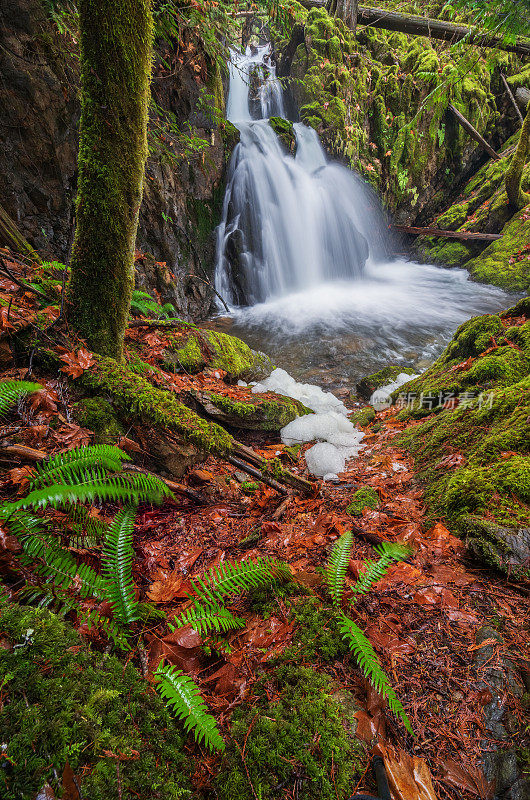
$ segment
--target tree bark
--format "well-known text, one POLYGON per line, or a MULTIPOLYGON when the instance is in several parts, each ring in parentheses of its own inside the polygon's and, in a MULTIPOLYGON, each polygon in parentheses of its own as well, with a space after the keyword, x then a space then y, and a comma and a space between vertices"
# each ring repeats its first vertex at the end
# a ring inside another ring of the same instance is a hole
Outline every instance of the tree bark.
POLYGON ((95 352, 120 359, 123 351, 123 341, 134 283, 134 251, 147 153, 147 126, 153 28, 150 0, 79 0, 81 60, 81 103, 82 107, 78 164, 79 174, 76 214, 77 222, 71 260, 71 277, 67 297, 67 315, 72 326, 95 352))
MULTIPOLYGON (((358 25, 371 26, 413 35, 419 35, 454 43, 465 38, 467 44, 488 48, 495 48, 525 56, 530 56, 530 44, 520 38, 513 42, 506 41, 502 36, 483 33, 478 33, 467 27, 435 19, 398 13, 379 8, 358 6, 358 25)), ((305 8, 326 8, 328 0, 299 0, 305 8)))
POLYGON ((327 7, 330 14, 335 17, 340 19, 354 32, 356 31, 358 14, 358 0, 329 0, 327 7))
POLYGON ((525 206, 530 203, 530 193, 523 191, 521 187, 521 180, 524 167, 527 159, 530 154, 530 105, 529 105, 520 134, 518 144, 505 176, 505 184, 509 202, 512 207, 517 210, 525 206))
POLYGON ((472 138, 480 144, 490 157, 496 160, 500 160, 501 156, 494 150, 469 121, 468 119, 451 104, 449 104, 447 109, 451 112, 462 127, 472 138))

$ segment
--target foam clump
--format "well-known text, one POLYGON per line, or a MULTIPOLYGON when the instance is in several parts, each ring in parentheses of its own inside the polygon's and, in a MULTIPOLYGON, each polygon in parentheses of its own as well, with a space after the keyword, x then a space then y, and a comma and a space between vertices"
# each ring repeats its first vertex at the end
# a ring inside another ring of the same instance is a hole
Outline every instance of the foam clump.
POLYGON ((358 455, 365 434, 356 428, 347 417, 348 411, 342 402, 332 394, 315 385, 298 383, 284 369, 275 369, 268 378, 252 387, 253 393, 261 393, 270 391, 296 399, 315 412, 297 418, 284 427, 281 431, 282 442, 287 445, 301 444, 312 441, 318 442, 305 453, 305 459, 310 473, 326 480, 337 479, 339 473, 343 471, 347 460, 358 455))
POLYGON ((392 403, 391 396, 393 392, 408 382, 420 376, 415 374, 400 373, 394 381, 382 387, 380 387, 373 392, 369 400, 369 404, 376 410, 382 410, 390 407, 392 403))
POLYGON ((333 410, 340 414, 347 415, 348 411, 342 402, 330 392, 325 392, 320 386, 309 384, 299 383, 283 369, 277 367, 266 379, 252 386, 252 393, 263 393, 271 391, 298 400, 316 413, 333 410))

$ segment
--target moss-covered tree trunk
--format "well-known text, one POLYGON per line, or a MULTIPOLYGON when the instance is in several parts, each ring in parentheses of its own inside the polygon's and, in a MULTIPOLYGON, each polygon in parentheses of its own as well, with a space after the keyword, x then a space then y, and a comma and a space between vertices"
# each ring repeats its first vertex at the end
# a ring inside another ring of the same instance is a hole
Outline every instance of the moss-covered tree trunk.
POLYGON ((122 354, 124 334, 134 282, 134 250, 143 186, 145 161, 147 154, 147 126, 151 68, 152 20, 150 0, 79 0, 81 48, 81 115, 76 229, 71 262, 71 279, 68 291, 67 311, 69 322, 94 351, 120 359, 122 354))
POLYGON ((358 16, 358 0, 330 0, 328 7, 329 13, 342 20, 354 33, 356 29, 358 16))
POLYGON ((512 158, 506 174, 505 184, 509 202, 514 209, 519 209, 530 203, 530 194, 522 190, 521 185, 521 180, 524 167, 527 159, 530 154, 530 104, 529 106, 521 130, 516 150, 512 158))

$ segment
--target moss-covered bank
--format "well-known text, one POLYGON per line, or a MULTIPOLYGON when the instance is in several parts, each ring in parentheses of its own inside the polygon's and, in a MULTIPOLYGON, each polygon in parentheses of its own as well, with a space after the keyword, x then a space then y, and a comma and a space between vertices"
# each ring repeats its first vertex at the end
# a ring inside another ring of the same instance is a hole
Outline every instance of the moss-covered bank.
POLYGON ((80 786, 82 796, 91 800, 118 800, 125 797, 136 797, 142 800, 182 800, 193 797, 183 752, 185 737, 155 692, 131 665, 89 650, 70 626, 48 611, 9 605, 4 600, 0 606, 0 673, 2 677, 2 703, 0 707, 0 736, 3 743, 0 793, 5 800, 32 800, 47 781, 56 790, 66 763, 70 765, 80 786))

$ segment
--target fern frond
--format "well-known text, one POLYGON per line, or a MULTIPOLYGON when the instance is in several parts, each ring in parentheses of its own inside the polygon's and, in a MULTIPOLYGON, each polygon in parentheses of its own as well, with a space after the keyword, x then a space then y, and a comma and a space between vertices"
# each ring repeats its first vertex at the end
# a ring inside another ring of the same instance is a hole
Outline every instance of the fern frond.
POLYGON ((106 593, 108 601, 111 605, 116 618, 123 623, 131 623, 139 618, 138 606, 132 574, 132 563, 134 555, 132 543, 135 515, 135 510, 129 507, 119 511, 108 530, 103 550, 103 569, 107 589, 106 593))
POLYGON ((24 552, 29 559, 40 559, 43 563, 33 565, 34 572, 46 578, 52 578, 56 586, 65 589, 71 586, 75 581, 79 588, 79 594, 83 597, 96 597, 104 600, 106 587, 102 578, 87 564, 79 564, 67 549, 62 547, 50 537, 40 538, 35 536, 22 539, 22 545, 24 552))
POLYGON ((6 411, 23 397, 28 394, 39 391, 43 388, 40 384, 32 382, 12 380, 0 381, 0 416, 2 416, 6 411))
POLYGON ((358 665, 365 676, 370 682, 378 693, 388 700, 389 706, 395 715, 400 718, 408 731, 413 735, 412 727, 403 707, 383 670, 379 659, 367 637, 353 621, 340 612, 338 626, 343 639, 347 641, 348 645, 357 658, 358 665))
POLYGON ((67 512, 67 516, 64 523, 66 527, 70 526, 72 530, 72 534, 79 543, 79 545, 90 546, 95 546, 101 542, 107 534, 109 528, 109 524, 101 519, 90 515, 90 507, 78 504, 70 507, 67 512))
POLYGON ((380 557, 378 561, 368 560, 366 563, 366 570, 359 578, 356 583, 352 588, 353 594, 364 594, 368 592, 374 583, 376 583, 383 578, 392 562, 402 560, 406 558, 411 554, 411 550, 407 546, 396 543, 387 542, 383 542, 374 549, 379 553, 380 557))
POLYGON ((89 480, 85 483, 70 485, 57 484, 34 490, 21 500, 4 504, 0 509, 0 515, 6 517, 13 513, 31 508, 38 509, 50 506, 56 508, 85 502, 106 501, 122 502, 135 505, 140 502, 161 503, 165 498, 173 495, 163 482, 154 476, 139 474, 129 475, 115 474, 107 476, 101 480, 89 480))
POLYGON ((202 577, 191 583, 193 588, 202 602, 216 604, 220 598, 229 594, 238 593, 273 584, 282 579, 290 579, 290 572, 286 564, 266 557, 233 563, 227 562, 213 568, 202 577))
MULTIPOLYGON (((45 528, 44 520, 40 518, 23 511, 21 511, 11 517, 8 524, 10 532, 22 542, 27 537, 31 537, 43 532, 45 528)), ((0 508, 0 519, 4 516, 0 508)))
POLYGON ((78 609, 78 616, 81 624, 86 624, 89 631, 95 626, 101 628, 109 640, 112 640, 115 646, 124 651, 131 651, 131 645, 127 638, 127 631, 115 620, 102 615, 98 609, 78 609))
POLYGON ((353 538, 352 532, 348 531, 341 536, 334 545, 327 565, 324 574, 325 579, 335 607, 340 605, 344 588, 345 577, 351 553, 353 538))
POLYGON ((96 445, 92 446, 81 447, 54 455, 37 465, 35 475, 30 484, 30 490, 47 485, 62 483, 70 483, 78 479, 83 479, 87 469, 98 467, 106 470, 118 472, 122 470, 122 462, 131 460, 129 456, 117 447, 106 445, 96 445))
POLYGON ((200 634, 205 635, 210 631, 213 630, 219 633, 234 630, 245 625, 245 621, 238 617, 233 616, 228 610, 223 607, 216 604, 203 605, 196 604, 191 608, 186 610, 178 617, 174 618, 174 625, 169 626, 171 630, 185 626, 189 624, 200 634))
POLYGON ((197 742, 203 741, 209 748, 221 751, 225 750, 225 744, 220 734, 214 717, 210 715, 197 687, 193 680, 174 667, 164 666, 161 663, 154 674, 158 682, 157 688, 167 705, 184 724, 186 731, 192 731, 197 742))

